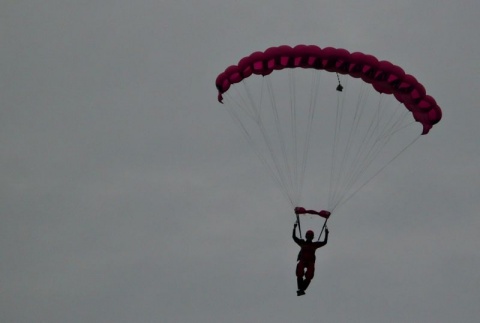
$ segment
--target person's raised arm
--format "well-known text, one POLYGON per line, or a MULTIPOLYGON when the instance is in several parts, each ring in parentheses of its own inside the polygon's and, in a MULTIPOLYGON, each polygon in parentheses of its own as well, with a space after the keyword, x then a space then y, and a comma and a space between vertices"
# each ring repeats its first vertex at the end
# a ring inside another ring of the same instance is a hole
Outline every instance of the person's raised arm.
POLYGON ((325 246, 327 244, 329 235, 329 231, 327 227, 325 227, 325 237, 323 241, 319 241, 315 243, 317 245, 317 249, 318 248, 325 246))
POLYGON ((292 239, 298 244, 302 241, 300 239, 296 237, 296 233, 297 223, 295 223, 293 229, 292 235, 292 239))

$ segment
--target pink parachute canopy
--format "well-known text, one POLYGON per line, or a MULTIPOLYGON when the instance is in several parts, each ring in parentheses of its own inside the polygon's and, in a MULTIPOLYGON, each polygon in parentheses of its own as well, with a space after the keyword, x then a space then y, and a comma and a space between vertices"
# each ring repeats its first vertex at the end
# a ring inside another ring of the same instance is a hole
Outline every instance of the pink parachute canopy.
POLYGON ((360 78, 365 82, 371 84, 375 90, 381 93, 391 94, 411 112, 415 120, 423 125, 423 134, 427 134, 433 125, 439 122, 442 116, 441 110, 434 99, 426 93, 425 88, 411 75, 405 73, 403 69, 387 61, 380 61, 373 56, 357 52, 351 53, 344 49, 339 49, 328 47, 322 49, 314 45, 299 45, 292 47, 284 45, 277 47, 272 47, 263 52, 255 52, 239 61, 237 65, 232 65, 217 77, 216 84, 218 91, 218 101, 223 102, 222 94, 226 92, 232 84, 240 82, 253 74, 265 76, 276 70, 287 68, 309 68, 350 75, 355 78, 360 78))

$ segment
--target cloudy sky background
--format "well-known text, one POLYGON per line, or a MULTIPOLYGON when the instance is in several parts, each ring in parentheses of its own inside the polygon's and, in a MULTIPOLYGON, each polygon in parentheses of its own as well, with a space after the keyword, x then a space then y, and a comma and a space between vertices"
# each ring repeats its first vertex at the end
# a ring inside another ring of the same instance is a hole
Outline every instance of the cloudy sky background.
POLYGON ((0 20, 0 322, 294 322, 476 322, 480 314, 480 216, 480 128, 479 90, 480 78, 480 4, 477 0, 367 1, 237 1, 203 0, 7 1, 1 1, 0 20), (294 270, 297 247, 290 238, 293 219, 290 207, 246 142, 230 116, 216 100, 215 79, 218 73, 252 52, 283 44, 304 44, 338 47, 369 53, 399 65, 423 83, 442 108, 444 119, 342 208, 330 221, 331 238, 327 247, 318 252, 316 276, 306 296, 297 297, 294 270))

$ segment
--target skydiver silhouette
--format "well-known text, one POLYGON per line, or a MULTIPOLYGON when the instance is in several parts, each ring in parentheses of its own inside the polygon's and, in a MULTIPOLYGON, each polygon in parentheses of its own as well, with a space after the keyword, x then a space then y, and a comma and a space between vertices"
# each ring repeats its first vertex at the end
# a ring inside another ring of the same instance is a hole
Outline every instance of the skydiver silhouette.
POLYGON ((297 296, 305 295, 305 291, 308 287, 313 277, 314 277, 316 256, 315 255, 316 249, 320 248, 326 245, 328 241, 329 231, 327 227, 325 227, 325 237, 323 241, 313 242, 314 234, 313 230, 308 230, 305 235, 306 240, 300 239, 296 237, 296 232, 297 224, 295 222, 292 235, 293 240, 299 245, 301 249, 298 255, 297 260, 298 262, 296 267, 297 285, 298 289, 297 292, 297 296))

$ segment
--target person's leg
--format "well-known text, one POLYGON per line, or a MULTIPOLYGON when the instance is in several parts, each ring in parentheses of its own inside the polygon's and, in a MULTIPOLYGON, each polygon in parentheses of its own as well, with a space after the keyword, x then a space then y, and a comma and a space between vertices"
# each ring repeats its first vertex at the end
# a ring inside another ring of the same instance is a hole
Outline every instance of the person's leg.
POLYGON ((315 265, 314 263, 310 263, 306 265, 306 267, 307 269, 305 273, 305 279, 303 282, 303 290, 306 290, 314 276, 315 269, 315 265))
POLYGON ((296 270, 297 284, 298 290, 303 290, 303 286, 304 280, 303 281, 304 271, 304 265, 303 261, 300 261, 297 263, 296 270))

